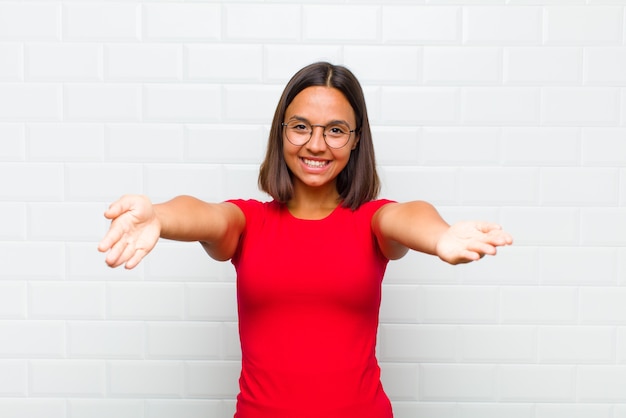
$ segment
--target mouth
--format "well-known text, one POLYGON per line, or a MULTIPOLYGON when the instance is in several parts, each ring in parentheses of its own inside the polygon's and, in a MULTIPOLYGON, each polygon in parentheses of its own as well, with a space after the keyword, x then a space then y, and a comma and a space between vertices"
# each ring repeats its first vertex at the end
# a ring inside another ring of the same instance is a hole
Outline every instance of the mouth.
POLYGON ((327 166, 330 162, 331 161, 325 160, 314 160, 301 157, 300 160, 307 166, 311 168, 323 168, 327 166))

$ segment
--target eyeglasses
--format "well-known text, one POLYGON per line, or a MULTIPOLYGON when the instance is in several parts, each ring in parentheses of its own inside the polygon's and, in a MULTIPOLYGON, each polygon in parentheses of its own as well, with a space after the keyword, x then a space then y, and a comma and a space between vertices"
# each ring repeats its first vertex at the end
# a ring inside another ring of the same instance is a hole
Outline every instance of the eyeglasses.
POLYGON ((325 142, 328 147, 336 149, 341 148, 349 142, 351 136, 356 130, 354 129, 350 130, 349 126, 341 122, 337 122, 329 125, 310 124, 306 122, 298 120, 294 120, 287 123, 282 123, 288 141, 295 146, 302 146, 309 142, 312 137, 314 127, 319 127, 323 128, 323 137, 325 142))

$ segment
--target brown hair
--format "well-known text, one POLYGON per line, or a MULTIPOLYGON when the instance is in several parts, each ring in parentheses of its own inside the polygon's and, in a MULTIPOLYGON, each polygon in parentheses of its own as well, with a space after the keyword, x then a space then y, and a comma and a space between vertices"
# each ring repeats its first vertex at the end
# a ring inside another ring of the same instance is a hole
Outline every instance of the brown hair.
POLYGON ((345 67, 318 61, 299 70, 286 85, 275 111, 270 131, 265 159, 261 164, 258 182, 259 188, 281 203, 285 203, 293 197, 292 175, 283 157, 283 131, 282 124, 286 110, 297 94, 310 86, 323 86, 335 88, 345 96, 354 111, 356 119, 356 133, 360 138, 350 157, 347 166, 337 175, 337 187, 343 206, 354 210, 364 203, 377 197, 380 189, 380 182, 376 170, 372 137, 363 92, 360 84, 352 72, 345 67))

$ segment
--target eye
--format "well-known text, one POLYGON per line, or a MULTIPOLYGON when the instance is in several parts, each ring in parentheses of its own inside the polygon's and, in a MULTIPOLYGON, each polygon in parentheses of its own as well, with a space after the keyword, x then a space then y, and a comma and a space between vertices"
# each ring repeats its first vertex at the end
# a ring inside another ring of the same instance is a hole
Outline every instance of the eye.
POLYGON ((305 124, 301 123, 291 123, 293 124, 289 124, 289 129, 296 131, 301 131, 305 132, 309 131, 309 127, 305 124))
POLYGON ((329 134, 336 135, 342 135, 348 133, 349 130, 346 127, 342 126, 335 125, 328 128, 327 131, 329 134))

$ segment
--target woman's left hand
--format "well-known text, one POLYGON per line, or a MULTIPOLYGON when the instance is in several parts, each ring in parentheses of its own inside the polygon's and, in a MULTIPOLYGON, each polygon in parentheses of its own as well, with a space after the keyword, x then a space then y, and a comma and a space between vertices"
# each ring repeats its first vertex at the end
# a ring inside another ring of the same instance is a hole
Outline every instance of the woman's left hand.
POLYGON ((501 226, 493 223, 477 221, 463 221, 451 225, 440 237, 436 246, 436 255, 443 260, 451 264, 460 264, 478 260, 485 255, 495 255, 498 247, 512 244, 513 240, 512 236, 508 233, 502 230, 501 226))

